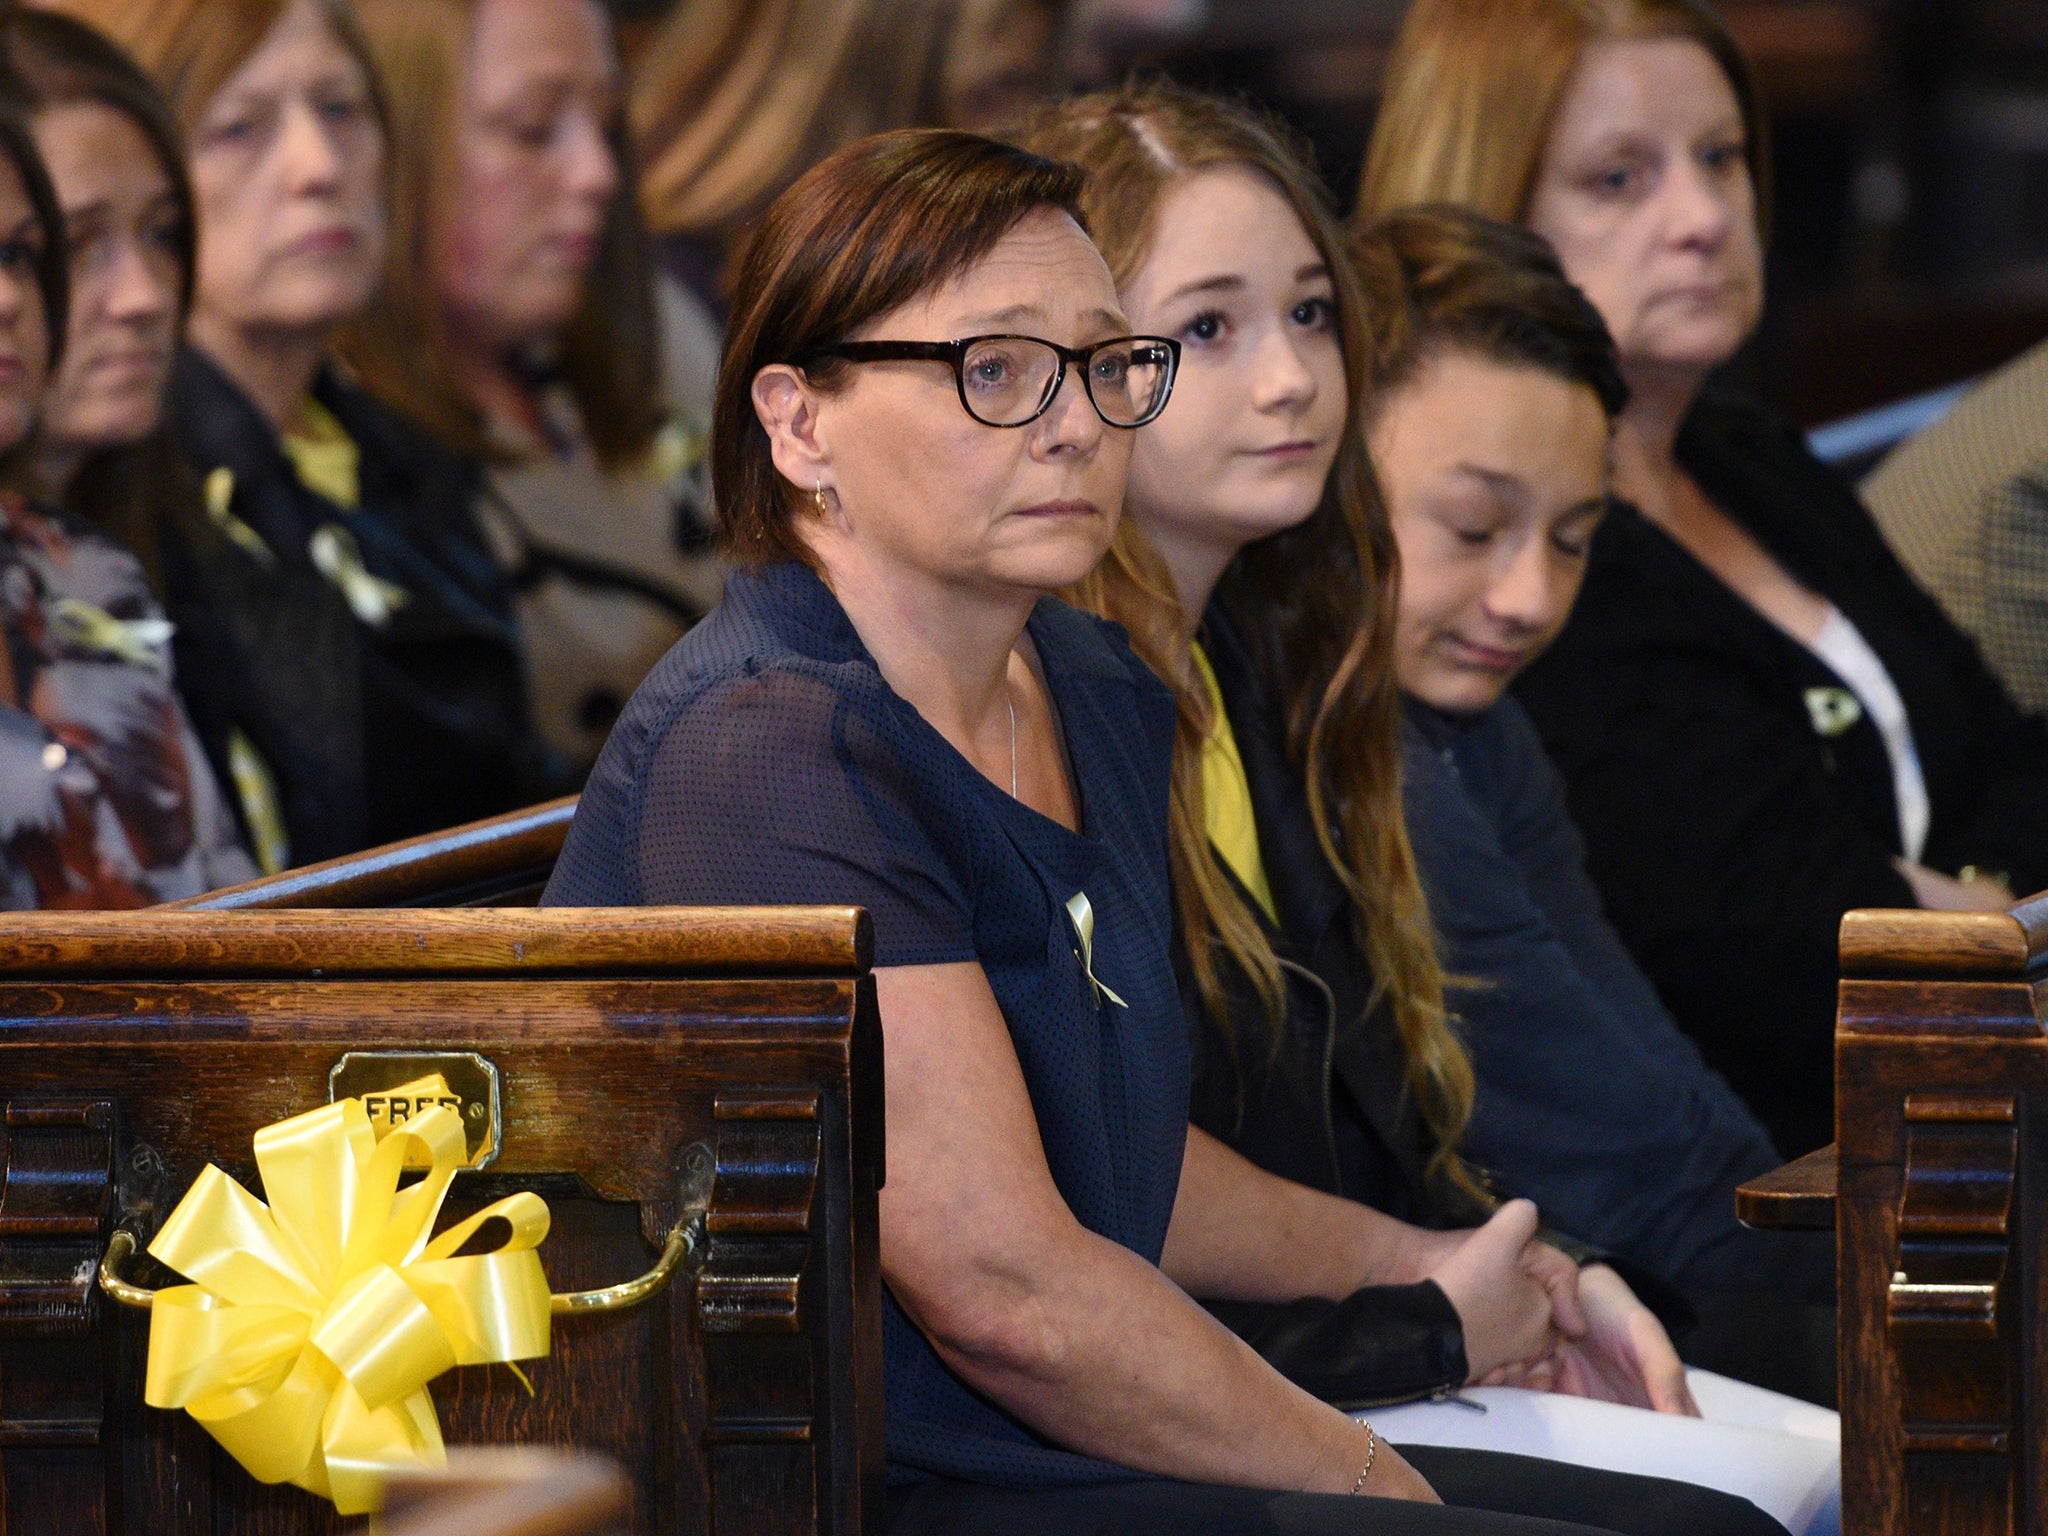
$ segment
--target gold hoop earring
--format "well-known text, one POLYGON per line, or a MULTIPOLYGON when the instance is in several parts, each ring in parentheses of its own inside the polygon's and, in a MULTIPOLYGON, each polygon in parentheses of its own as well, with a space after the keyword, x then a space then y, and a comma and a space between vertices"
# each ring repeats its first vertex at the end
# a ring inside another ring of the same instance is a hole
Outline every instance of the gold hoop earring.
POLYGON ((814 503, 819 516, 828 516, 829 510, 822 488, 822 479, 814 482, 814 503))

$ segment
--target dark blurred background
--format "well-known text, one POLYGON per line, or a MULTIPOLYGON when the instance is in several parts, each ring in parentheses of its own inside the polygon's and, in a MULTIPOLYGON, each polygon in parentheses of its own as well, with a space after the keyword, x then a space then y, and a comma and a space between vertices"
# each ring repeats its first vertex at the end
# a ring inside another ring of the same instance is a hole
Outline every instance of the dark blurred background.
MULTIPOLYGON (((1772 303, 1758 340, 1739 364, 1747 382, 1803 423, 1813 425, 1982 373, 2048 334, 2048 0, 1722 0, 1720 9, 1754 58, 1772 116, 1777 185, 1771 259, 1772 303)), ((1339 202, 1349 204, 1375 108, 1383 62, 1405 0, 1081 0, 1073 71, 1078 82, 1154 67, 1195 84, 1251 92, 1291 118, 1314 139, 1339 202)), ((663 0, 616 0, 627 48, 666 7, 663 0)))

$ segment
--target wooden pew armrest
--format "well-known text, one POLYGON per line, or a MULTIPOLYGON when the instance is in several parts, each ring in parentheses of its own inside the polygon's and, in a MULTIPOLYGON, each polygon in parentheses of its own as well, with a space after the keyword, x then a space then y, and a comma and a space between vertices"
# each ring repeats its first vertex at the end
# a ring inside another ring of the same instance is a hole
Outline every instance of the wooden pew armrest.
POLYGON ((1837 1148, 1831 1144, 1741 1185, 1735 1194, 1738 1219, 1754 1229, 1834 1231, 1838 1175, 1837 1148))

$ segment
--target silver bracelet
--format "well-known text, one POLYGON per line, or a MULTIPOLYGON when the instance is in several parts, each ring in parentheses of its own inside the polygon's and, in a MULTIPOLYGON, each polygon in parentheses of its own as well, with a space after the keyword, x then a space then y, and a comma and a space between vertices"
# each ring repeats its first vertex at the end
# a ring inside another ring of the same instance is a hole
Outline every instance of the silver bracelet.
POLYGON ((1376 1457, 1377 1445, 1376 1432, 1368 1421, 1365 1425, 1368 1435, 1368 1442, 1365 1463, 1350 1490, 1350 1496, 1356 1496, 1361 1494, 1372 1471, 1376 1457))

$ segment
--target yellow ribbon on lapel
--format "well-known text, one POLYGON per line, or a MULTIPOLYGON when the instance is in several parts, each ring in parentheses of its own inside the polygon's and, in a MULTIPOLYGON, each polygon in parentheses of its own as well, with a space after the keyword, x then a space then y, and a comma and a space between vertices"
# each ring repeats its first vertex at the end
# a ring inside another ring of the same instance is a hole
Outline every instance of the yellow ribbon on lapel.
POLYGON ((461 1119, 438 1106, 377 1136, 359 1099, 350 1098, 269 1126, 253 1138, 268 1205, 208 1164, 150 1245, 149 1252, 196 1283, 158 1290, 153 1303, 144 1396, 150 1406, 187 1409, 258 1481, 291 1483, 331 1500, 343 1515, 375 1509, 383 1477, 395 1469, 443 1464, 445 1455, 427 1383, 452 1366, 542 1357, 550 1350, 550 1291, 535 1249, 548 1232, 549 1211, 539 1196, 523 1192, 499 1201, 429 1241, 429 1234, 466 1147, 461 1119), (495 1216, 510 1224, 511 1238, 492 1253, 454 1257, 482 1224, 495 1216), (401 1168, 415 1145, 431 1159, 426 1176, 400 1190, 401 1168))
POLYGON ((225 536, 260 564, 268 567, 276 565, 276 556, 267 543, 251 526, 231 511, 236 482, 232 470, 224 465, 211 470, 204 481, 203 496, 209 517, 225 536))
POLYGON ((1091 984, 1100 996, 1119 1007, 1128 1007, 1124 1000, 1095 976, 1092 967, 1092 946, 1094 927, 1094 916, 1091 903, 1085 892, 1078 890, 1065 906, 1079 941, 1078 957, 1091 984))
POLYGON ((1823 737, 1832 738, 1845 734, 1863 718, 1864 707, 1857 695, 1849 689, 1837 687, 1816 687, 1805 690, 1803 697, 1815 732, 1823 737))
POLYGON ((161 673, 169 671, 168 646, 176 630, 167 619, 120 619, 99 607, 74 597, 57 599, 49 611, 50 631, 60 645, 151 668, 161 673))
POLYGON ((309 556, 316 568, 341 592, 355 617, 369 628, 383 628, 397 610, 411 601, 407 589, 371 573, 362 557, 360 546, 352 531, 332 521, 316 528, 308 543, 309 556))

